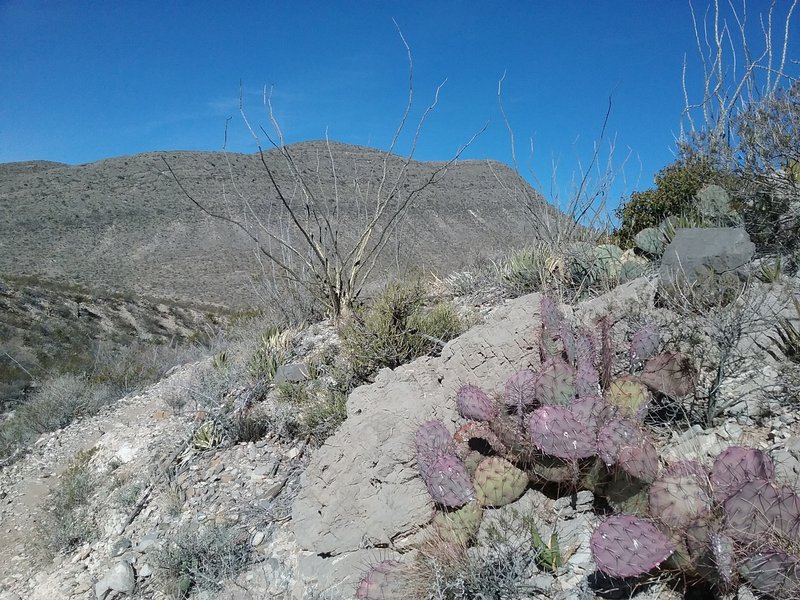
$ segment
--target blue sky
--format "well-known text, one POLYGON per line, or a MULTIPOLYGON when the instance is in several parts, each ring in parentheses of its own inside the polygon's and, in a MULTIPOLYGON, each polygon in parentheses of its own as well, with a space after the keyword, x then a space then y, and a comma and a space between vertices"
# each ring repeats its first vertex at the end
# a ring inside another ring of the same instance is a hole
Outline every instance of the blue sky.
MULTIPOLYGON (((415 157, 422 160, 446 159, 488 121, 488 127, 463 157, 511 160, 509 137, 497 106, 497 81, 505 73, 503 101, 517 140, 519 164, 529 179, 538 179, 547 196, 554 164, 562 196, 578 166, 588 164, 611 96, 614 100, 601 161, 608 159, 608 141, 615 141, 614 164, 623 169, 613 189, 616 196, 649 186, 654 173, 672 160, 682 106, 681 73, 684 55, 688 53, 690 82, 698 95, 700 82, 688 1, 684 0, 588 1, 314 1, 150 1, 0 0, 0 162, 42 159, 78 164, 115 156, 157 150, 220 150, 228 117, 228 150, 252 153, 256 148, 238 114, 240 79, 247 111, 255 122, 264 123, 261 88, 272 84, 275 110, 288 142, 328 137, 343 142, 386 148, 403 110, 407 92, 407 55, 391 19, 396 19, 414 55, 415 116, 419 116, 439 83, 446 79, 437 108, 423 130, 415 157)), ((766 1, 750 1, 750 13, 767 7, 766 1)), ((694 0, 701 14, 707 1, 694 0)), ((398 149, 407 151, 408 135, 398 149)))

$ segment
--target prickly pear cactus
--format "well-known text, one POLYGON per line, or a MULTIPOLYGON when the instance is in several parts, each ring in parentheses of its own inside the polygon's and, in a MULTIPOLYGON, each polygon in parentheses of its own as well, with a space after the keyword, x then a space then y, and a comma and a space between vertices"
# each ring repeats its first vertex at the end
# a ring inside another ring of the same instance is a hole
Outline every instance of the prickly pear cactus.
POLYGON ((651 484, 649 492, 649 499, 650 513, 662 523, 674 530, 678 530, 684 528, 700 517, 710 513, 712 506, 711 496, 705 482, 691 475, 663 475, 651 484))
POLYGON ((800 559, 781 551, 772 550, 757 553, 746 559, 740 567, 740 572, 752 587, 760 592, 778 600, 796 600, 800 595, 800 559))
POLYGON ((575 460, 597 455, 597 450, 594 438, 591 431, 582 424, 569 409, 557 406, 544 406, 531 413, 527 423, 527 427, 532 443, 545 454, 568 460, 575 460))
POLYGON ((599 374, 594 366, 580 364, 577 369, 575 379, 575 392, 578 398, 587 397, 594 397, 600 395, 599 374))
POLYGON ((415 443, 417 460, 420 470, 424 472, 427 465, 438 456, 442 454, 454 454, 456 450, 455 444, 449 432, 442 422, 438 420, 430 420, 420 425, 417 430, 415 436, 415 443))
POLYGON ((525 408, 536 403, 535 392, 535 386, 537 377, 536 373, 528 369, 523 369, 512 374, 506 382, 504 388, 503 400, 505 404, 516 408, 520 414, 525 408))
POLYGON ((663 233, 660 229, 651 227, 643 229, 636 234, 634 238, 634 242, 637 247, 646 253, 652 256, 657 257, 661 256, 666 248, 667 242, 663 233))
POLYGON ((596 528, 591 537, 590 547, 594 561, 599 570, 612 577, 635 577, 645 574, 666 560, 674 550, 674 546, 666 536, 647 520, 627 515, 615 515, 608 518, 596 528))
POLYGON ((452 437, 456 444, 456 454, 463 459, 472 451, 476 449, 482 449, 486 452, 490 451, 502 455, 506 453, 508 449, 487 423, 471 421, 458 428, 452 437))
POLYGON ((690 361, 684 356, 677 352, 665 352, 649 359, 645 364, 643 371, 638 377, 646 386, 671 398, 678 398, 688 395, 694 388, 694 373, 690 361))
POLYGON ((650 395, 645 385, 633 377, 624 377, 615 380, 610 383, 605 396, 608 403, 617 408, 620 415, 638 420, 642 420, 647 413, 650 400, 650 395))
POLYGON ((543 405, 567 405, 576 397, 575 386, 575 370, 570 364, 559 358, 553 358, 546 361, 542 366, 534 385, 536 399, 543 405))
POLYGON ((474 479, 476 498, 482 506, 503 506, 517 500, 524 492, 529 482, 526 474, 508 461, 500 457, 489 457, 480 463, 475 473, 474 479))
POLYGON ((442 506, 450 508, 459 508, 474 498, 475 494, 470 477, 463 462, 456 455, 443 454, 433 460, 426 471, 422 473, 427 490, 435 502, 442 506))
POLYGON ((725 189, 718 185, 710 184, 703 187, 697 194, 697 201, 696 210, 701 219, 715 225, 721 226, 728 225, 738 220, 738 215, 731 205, 729 195, 725 189))
POLYGON ((552 337, 558 333, 560 326, 560 324, 563 320, 563 316, 553 300, 546 296, 542 296, 540 302, 540 312, 543 329, 552 337))
POLYGON ((660 464, 658 452, 654 445, 648 440, 642 440, 640 444, 633 446, 623 446, 619 451, 617 455, 617 465, 629 475, 634 478, 647 483, 652 483, 658 477, 660 464))
POLYGON ((724 501, 723 506, 727 528, 731 536, 745 544, 764 542, 762 540, 778 538, 800 540, 800 497, 792 490, 785 486, 779 486, 769 481, 761 480, 753 480, 745 483, 724 501))
POLYGON ((432 524, 438 536, 442 539, 461 545, 468 545, 477 534, 483 515, 483 510, 477 500, 473 500, 457 510, 446 512, 435 512, 432 524))
POLYGON ((629 354, 632 367, 637 368, 646 360, 655 355, 661 342, 661 337, 659 328, 654 324, 647 324, 635 332, 632 337, 630 343, 629 354))
POLYGON ((714 497, 717 502, 724 502, 730 495, 734 493, 746 482, 756 480, 770 480, 774 476, 775 470, 772 460, 763 452, 757 449, 735 446, 731 446, 719 454, 715 460, 710 472, 709 477, 714 493, 714 497))
POLYGON ((630 261, 623 262, 620 269, 619 276, 620 283, 624 283, 642 277, 648 270, 648 264, 636 261, 630 261))
POLYGON ((357 600, 407 600, 408 590, 407 575, 405 565, 399 561, 393 560, 384 560, 372 566, 357 587, 356 596, 357 600))
POLYGON ((461 416, 467 419, 479 421, 490 421, 497 417, 499 411, 497 406, 481 388, 468 384, 461 387, 456 394, 456 404, 457 410, 461 416))
POLYGON ((616 417, 607 421, 600 429, 597 435, 597 446, 598 454, 605 464, 610 466, 616 463, 619 452, 622 447, 639 445, 643 438, 643 434, 635 422, 629 419, 620 417, 616 417))
POLYGON ((575 337, 576 358, 575 365, 577 369, 586 368, 595 368, 596 354, 594 334, 588 328, 581 328, 578 332, 575 337))

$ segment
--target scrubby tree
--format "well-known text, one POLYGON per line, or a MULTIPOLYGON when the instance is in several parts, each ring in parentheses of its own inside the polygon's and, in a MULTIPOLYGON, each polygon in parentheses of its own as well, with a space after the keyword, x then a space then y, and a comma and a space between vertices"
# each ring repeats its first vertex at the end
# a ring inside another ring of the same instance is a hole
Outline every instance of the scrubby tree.
POLYGON ((728 4, 729 17, 724 17, 719 0, 713 0, 701 17, 690 4, 693 27, 701 72, 699 94, 690 89, 690 68, 688 59, 684 60, 683 87, 685 102, 678 145, 678 159, 656 176, 656 189, 633 193, 616 211, 620 224, 617 234, 621 243, 630 245, 635 234, 643 228, 656 226, 665 216, 691 213, 697 191, 705 184, 714 183, 726 188, 754 241, 761 250, 790 250, 797 246, 800 229, 800 216, 796 213, 800 195, 797 163, 800 156, 800 62, 791 56, 790 36, 797 0, 784 4, 785 13, 777 15, 778 3, 772 2, 767 11, 752 18, 746 2, 728 4))
POLYGON ((444 82, 437 87, 432 101, 423 112, 411 136, 410 149, 403 158, 395 154, 400 139, 408 126, 413 104, 413 62, 410 48, 398 27, 408 60, 408 93, 404 111, 376 174, 370 173, 362 180, 340 181, 337 175, 344 159, 336 155, 335 145, 326 140, 324 156, 318 156, 316 172, 309 172, 300 165, 291 146, 285 143, 285 138, 274 112, 270 90, 265 86, 263 99, 270 129, 251 124, 240 99, 240 112, 246 126, 254 138, 265 177, 278 200, 280 214, 277 225, 269 220, 267 198, 257 203, 242 197, 244 205, 240 216, 215 212, 195 199, 167 164, 168 169, 187 198, 209 216, 227 222, 247 235, 254 243, 274 284, 285 281, 303 289, 324 307, 329 315, 338 318, 350 312, 375 267, 413 204, 423 191, 438 183, 480 132, 459 148, 449 160, 434 164, 422 179, 411 178, 409 172, 423 125, 437 105, 444 82), (340 216, 340 203, 346 200, 358 206, 361 221, 356 232, 346 231, 340 216), (289 173, 288 180, 281 178, 264 151, 266 143, 280 155, 289 173), (319 185, 324 170, 333 177, 333 198, 324 192, 331 187, 319 185))

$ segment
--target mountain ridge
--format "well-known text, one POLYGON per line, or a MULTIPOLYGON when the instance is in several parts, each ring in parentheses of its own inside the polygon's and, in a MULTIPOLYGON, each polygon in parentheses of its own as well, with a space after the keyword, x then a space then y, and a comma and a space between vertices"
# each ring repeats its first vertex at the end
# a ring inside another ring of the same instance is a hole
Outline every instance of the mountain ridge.
MULTIPOLYGON (((183 300, 196 300, 240 308, 260 302, 252 282, 260 276, 252 242, 228 224, 206 216, 185 197, 167 169, 165 160, 187 191, 206 207, 242 220, 258 216, 268 222, 271 229, 286 229, 287 220, 278 218, 281 207, 265 173, 260 154, 182 151, 165 151, 110 158, 81 165, 36 161, 0 164, 0 271, 14 275, 34 275, 183 300), (260 203, 250 214, 246 204, 260 203)), ((452 164, 440 182, 421 192, 400 224, 400 242, 378 266, 380 275, 389 275, 411 266, 442 272, 458 268, 475 259, 493 256, 525 243, 534 234, 525 203, 531 199, 546 210, 558 213, 507 166, 494 161, 464 161, 452 164)), ((374 149, 337 143, 305 142, 287 146, 298 168, 322 198, 329 199, 336 209, 343 237, 353 236, 370 209, 358 195, 380 180, 385 154, 374 149), (336 189, 329 152, 336 162, 336 189)), ((390 156, 385 160, 391 177, 405 168, 407 188, 417 185, 444 162, 404 162, 402 157, 390 156)), ((265 151, 264 157, 287 196, 298 193, 294 180, 277 150, 265 151)))

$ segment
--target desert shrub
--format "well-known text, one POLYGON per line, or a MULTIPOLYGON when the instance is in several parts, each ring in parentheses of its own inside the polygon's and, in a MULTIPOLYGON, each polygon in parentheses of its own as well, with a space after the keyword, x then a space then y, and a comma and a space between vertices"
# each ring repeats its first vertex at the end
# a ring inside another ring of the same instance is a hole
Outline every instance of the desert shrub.
POLYGON ((170 369, 176 366, 199 360, 212 353, 219 342, 216 338, 212 340, 205 336, 204 343, 164 344, 136 340, 125 346, 101 344, 94 349, 94 363, 89 376, 91 382, 113 387, 120 395, 141 389, 162 379, 170 369))
POLYGON ((453 306, 448 303, 439 303, 430 308, 426 306, 426 295, 420 281, 389 284, 368 308, 357 313, 341 330, 342 343, 352 370, 357 378, 366 380, 379 369, 385 367, 393 368, 431 352, 463 331, 464 324, 453 306))
POLYGON ((247 541, 246 532, 240 532, 228 527, 219 525, 197 530, 188 527, 180 530, 160 548, 154 555, 154 562, 159 572, 164 591, 176 597, 186 597, 191 590, 201 590, 218 591, 222 586, 223 581, 236 575, 248 564, 251 550, 247 541))
POLYGON ((277 326, 269 326, 262 335, 260 344, 253 353, 248 363, 248 369, 252 378, 256 380, 265 380, 270 381, 274 378, 278 368, 286 362, 291 354, 293 330, 285 330, 277 326))
POLYGON ((273 418, 273 424, 275 431, 284 437, 295 439, 309 438, 315 445, 321 445, 339 426, 346 418, 346 393, 319 385, 314 381, 295 383, 284 382, 278 386, 276 397, 277 409, 273 418))
POLYGON ((59 375, 45 381, 31 396, 28 402, 18 407, 13 414, 0 424, 0 461, 6 460, 36 439, 39 435, 65 427, 78 418, 95 414, 103 407, 116 400, 118 396, 108 386, 90 383, 86 378, 74 375, 59 375))
POLYGON ((259 407, 255 407, 236 414, 231 420, 230 431, 230 436, 234 442, 239 443, 255 442, 263 438, 269 432, 269 419, 264 410, 259 407))
POLYGON ((39 524, 37 539, 43 550, 49 553, 56 553, 71 549, 96 537, 98 529, 89 501, 97 486, 97 481, 89 466, 89 462, 95 451, 91 450, 77 454, 71 464, 61 476, 59 484, 41 506, 43 517, 39 524))
POLYGON ((554 277, 560 275, 559 270, 563 270, 563 260, 554 254, 552 249, 543 244, 533 245, 513 252, 502 262, 498 270, 504 287, 515 296, 545 290, 552 281, 554 277))
POLYGON ((347 417, 346 406, 346 396, 336 391, 330 390, 323 397, 315 400, 307 405, 304 410, 300 422, 299 437, 310 437, 315 445, 321 445, 327 438, 331 436, 347 417))
POLYGON ((710 160, 695 156, 689 156, 662 169, 655 177, 655 189, 635 192, 616 209, 619 226, 614 235, 618 243, 623 247, 631 247, 636 233, 648 227, 657 227, 667 216, 688 214, 692 212, 696 194, 705 184, 717 184, 730 191, 737 189, 738 185, 737 180, 731 173, 721 170, 710 160))
POLYGON ((759 251, 790 253, 800 248, 800 180, 798 176, 800 156, 800 84, 795 80, 739 103, 735 111, 731 111, 724 136, 707 128, 694 132, 680 142, 679 151, 683 161, 700 162, 714 165, 716 170, 733 174, 736 184, 728 189, 733 192, 733 206, 742 217, 745 227, 759 251))

